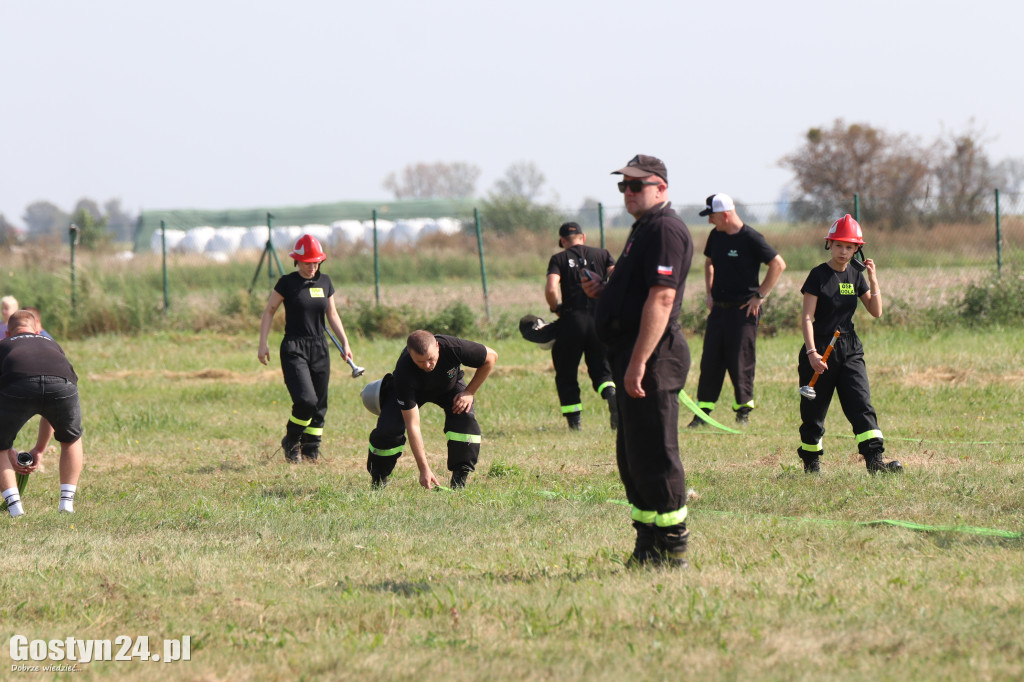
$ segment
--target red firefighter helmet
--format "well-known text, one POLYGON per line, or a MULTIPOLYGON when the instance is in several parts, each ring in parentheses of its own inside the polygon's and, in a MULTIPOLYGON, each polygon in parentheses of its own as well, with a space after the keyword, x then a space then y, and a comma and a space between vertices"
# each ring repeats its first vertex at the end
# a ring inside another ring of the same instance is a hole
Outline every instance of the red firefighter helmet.
POLYGON ((325 260, 326 256, 319 241, 314 236, 307 234, 303 234, 297 241, 289 257, 296 261, 307 263, 319 263, 325 260))
POLYGON ((847 213, 844 217, 834 222, 831 226, 826 236, 826 240, 839 241, 861 245, 865 244, 859 223, 847 213))

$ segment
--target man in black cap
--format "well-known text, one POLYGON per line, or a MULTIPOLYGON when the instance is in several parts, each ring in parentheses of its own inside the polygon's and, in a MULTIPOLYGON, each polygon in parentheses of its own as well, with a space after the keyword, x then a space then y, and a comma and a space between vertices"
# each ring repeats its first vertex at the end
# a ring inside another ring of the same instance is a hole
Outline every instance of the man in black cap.
POLYGON ((599 336, 607 345, 613 378, 618 386, 619 425, 616 446, 618 467, 632 511, 632 518, 637 536, 630 564, 687 567, 686 555, 688 540, 685 475, 678 449, 678 394, 685 384, 690 362, 689 349, 682 334, 678 318, 693 251, 689 229, 669 205, 666 165, 656 158, 640 154, 612 173, 624 176, 618 187, 624 195, 626 210, 636 219, 608 284, 591 281, 582 284, 587 294, 598 298, 595 320, 599 336))
MULTIPOLYGON (((733 408, 737 424, 746 424, 754 405, 754 380, 756 360, 756 341, 762 303, 775 286, 786 267, 784 260, 767 242, 763 236, 740 219, 731 196, 721 193, 706 197, 706 208, 699 214, 707 217, 715 229, 710 232, 704 249, 705 265, 706 304, 709 311, 704 339, 697 396, 698 406, 706 413, 711 413, 720 394, 727 371, 734 390, 733 408), (762 262, 768 266, 764 282, 758 281, 762 262)), ((693 429, 705 423, 696 415, 688 426, 693 429)))
POLYGON ((581 280, 591 277, 603 282, 614 269, 614 259, 606 249, 585 246, 585 234, 576 222, 566 222, 559 228, 559 244, 563 250, 551 257, 548 265, 545 297, 551 311, 559 316, 560 320, 558 335, 552 348, 552 358, 556 373, 555 381, 561 408, 570 429, 580 430, 582 407, 578 373, 581 357, 585 357, 588 372, 594 389, 609 405, 611 429, 617 429, 617 416, 616 391, 602 342, 597 338, 593 314, 597 300, 588 297, 581 287, 581 280))

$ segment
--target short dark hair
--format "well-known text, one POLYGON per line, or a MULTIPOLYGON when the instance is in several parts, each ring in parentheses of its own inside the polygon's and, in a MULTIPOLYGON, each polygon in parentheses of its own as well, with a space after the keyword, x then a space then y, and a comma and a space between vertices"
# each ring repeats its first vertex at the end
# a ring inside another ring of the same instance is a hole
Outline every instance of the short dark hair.
POLYGON ((433 334, 425 330, 416 330, 409 335, 407 339, 407 347, 410 352, 414 352, 420 355, 425 355, 431 350, 436 343, 436 340, 433 334))

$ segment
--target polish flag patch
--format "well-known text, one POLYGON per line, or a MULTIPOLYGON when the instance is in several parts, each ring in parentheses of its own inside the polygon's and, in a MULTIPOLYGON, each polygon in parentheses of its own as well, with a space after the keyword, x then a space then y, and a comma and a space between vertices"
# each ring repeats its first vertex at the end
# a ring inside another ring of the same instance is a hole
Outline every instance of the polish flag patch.
POLYGON ((657 268, 657 274, 660 276, 671 276, 673 273, 673 266, 669 265, 658 265, 657 268))

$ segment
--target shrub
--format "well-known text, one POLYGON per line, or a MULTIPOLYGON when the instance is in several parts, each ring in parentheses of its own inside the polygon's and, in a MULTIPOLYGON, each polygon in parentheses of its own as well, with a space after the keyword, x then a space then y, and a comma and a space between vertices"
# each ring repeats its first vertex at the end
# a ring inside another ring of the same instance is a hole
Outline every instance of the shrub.
POLYGON ((957 308, 961 320, 969 326, 974 327, 992 325, 1020 325, 1024 320, 1024 274, 1005 274, 1001 276, 994 276, 987 282, 969 284, 957 308))

